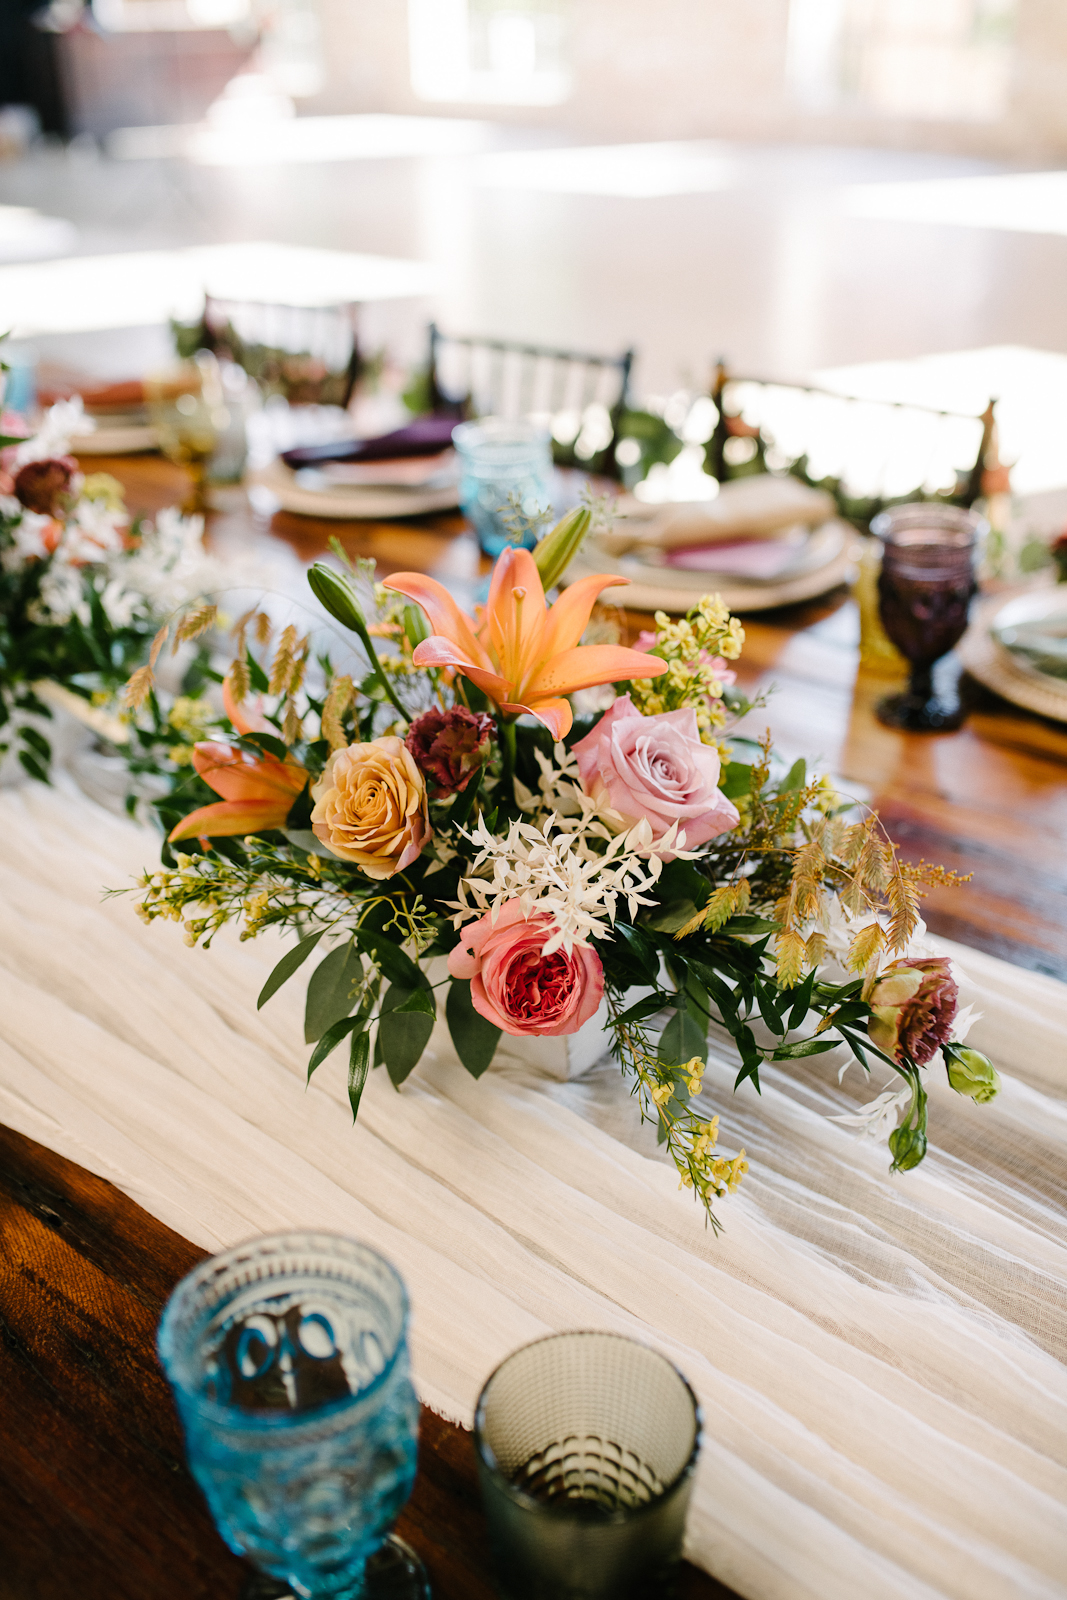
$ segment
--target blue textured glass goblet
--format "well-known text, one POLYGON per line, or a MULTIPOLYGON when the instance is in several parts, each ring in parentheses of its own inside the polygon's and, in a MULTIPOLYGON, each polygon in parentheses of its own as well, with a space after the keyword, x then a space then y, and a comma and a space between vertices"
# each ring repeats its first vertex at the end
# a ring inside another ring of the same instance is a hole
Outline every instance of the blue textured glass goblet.
POLYGON ((523 518, 534 519, 551 508, 551 443, 548 429, 530 422, 509 422, 495 417, 460 424, 453 430, 452 441, 461 463, 460 496, 462 509, 474 528, 482 551, 495 559, 508 547, 533 548, 537 540, 533 525, 524 533, 520 530, 523 518))
POLYGON ((421 1600, 430 1594, 419 1559, 388 1531, 411 1494, 416 1470, 418 1404, 410 1378, 407 1342, 408 1303, 404 1285, 392 1266, 369 1247, 329 1233, 291 1233, 258 1238, 205 1261, 178 1285, 165 1308, 158 1335, 158 1353, 175 1394, 190 1464, 222 1536, 234 1551, 247 1557, 267 1581, 253 1580, 249 1593, 343 1600, 421 1600))

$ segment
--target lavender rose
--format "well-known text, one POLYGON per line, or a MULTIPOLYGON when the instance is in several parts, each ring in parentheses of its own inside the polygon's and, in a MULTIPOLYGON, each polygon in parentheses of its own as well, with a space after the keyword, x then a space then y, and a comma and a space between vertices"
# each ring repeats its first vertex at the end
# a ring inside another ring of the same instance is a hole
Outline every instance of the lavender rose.
POLYGON ((433 798, 441 799, 463 790, 487 754, 489 739, 495 724, 490 716, 473 713, 463 707, 454 707, 446 711, 430 710, 412 722, 405 742, 419 769, 432 786, 433 798))
POLYGON ((619 697, 590 733, 573 747, 585 792, 619 814, 626 829, 646 818, 653 829, 653 840, 659 840, 676 821, 684 832, 684 848, 691 849, 737 826, 740 814, 718 787, 720 761, 716 750, 700 741, 695 713, 691 708, 650 716, 641 715, 627 694, 619 697))
POLYGON ((901 1061, 907 1056, 917 1065, 924 1065, 948 1039, 958 1008, 958 988, 952 976, 949 959, 939 958, 897 960, 884 968, 868 997, 874 1011, 867 1030, 872 1042, 889 1056, 901 1061))

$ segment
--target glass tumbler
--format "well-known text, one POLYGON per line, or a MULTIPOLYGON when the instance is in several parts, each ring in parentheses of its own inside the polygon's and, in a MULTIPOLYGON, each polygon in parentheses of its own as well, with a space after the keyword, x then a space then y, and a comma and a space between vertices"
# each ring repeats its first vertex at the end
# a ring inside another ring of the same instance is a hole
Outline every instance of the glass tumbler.
POLYGON ((689 1385, 669 1361, 648 1347, 616 1334, 578 1331, 551 1336, 518 1350, 496 1369, 481 1392, 475 1416, 475 1438, 481 1486, 501 1595, 510 1600, 633 1600, 669 1593, 673 1573, 681 1557, 685 1520, 701 1435, 700 1409, 689 1385))
POLYGON ((387 1532, 410 1495, 416 1472, 418 1405, 409 1374, 407 1342, 408 1301, 403 1283, 391 1265, 369 1247, 329 1233, 287 1233, 253 1240, 203 1262, 177 1286, 161 1317, 157 1346, 184 1428, 189 1464, 225 1541, 266 1577, 252 1580, 245 1594, 360 1600, 421 1600, 430 1594, 417 1556, 387 1532))
POLYGON ((872 532, 883 541, 883 559, 878 581, 879 613, 885 633, 912 665, 907 690, 881 700, 876 711, 882 723, 909 731, 946 731, 958 727, 965 716, 958 699, 948 700, 934 693, 932 665, 954 647, 966 629, 970 601, 975 591, 974 560, 976 542, 988 526, 976 513, 945 505, 914 504, 893 508, 872 520, 872 532))
POLYGON ((523 519, 536 519, 551 508, 550 486, 552 467, 549 430, 531 423, 490 418, 461 424, 453 430, 452 441, 461 463, 460 498, 462 509, 474 528, 482 551, 495 559, 506 547, 532 548, 536 541, 536 520, 533 531, 524 531, 523 519))

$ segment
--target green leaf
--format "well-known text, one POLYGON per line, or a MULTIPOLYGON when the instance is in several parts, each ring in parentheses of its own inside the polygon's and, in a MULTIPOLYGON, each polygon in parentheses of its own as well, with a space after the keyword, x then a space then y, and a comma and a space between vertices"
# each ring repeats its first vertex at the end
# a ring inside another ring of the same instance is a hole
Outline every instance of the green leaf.
POLYGON ((356 937, 361 947, 375 960, 390 983, 408 990, 430 987, 425 975, 396 942, 391 942, 383 932, 367 927, 364 923, 357 932, 356 937))
POLYGON ((703 908, 712 892, 712 883, 688 861, 678 859, 665 865, 658 881, 658 888, 662 901, 666 904, 673 900, 687 899, 693 902, 695 908, 703 908))
POLYGON ((619 922, 615 924, 615 934, 623 943, 650 985, 657 986, 659 979, 659 954, 652 942, 642 930, 628 924, 619 922))
POLYGON ((250 676, 250 686, 253 691, 260 694, 268 693, 269 687, 269 678, 251 652, 246 650, 246 659, 250 676))
POLYGON ((739 762, 729 762, 725 766, 720 777, 720 789, 727 798, 735 799, 750 792, 752 771, 751 765, 739 762))
POLYGON ((659 914, 649 920, 647 925, 651 930, 669 935, 677 932, 696 915, 698 907, 691 899, 686 899, 666 904, 659 914))
POLYGON ((299 941, 297 945, 283 956, 269 975, 259 995, 257 1002, 257 1010, 261 1008, 293 974, 307 958, 323 936, 326 930, 322 929, 317 932, 307 936, 299 941))
POLYGON ((779 788, 779 793, 795 792, 804 788, 806 781, 806 760, 801 756, 793 764, 779 788))
POLYGON ((618 1023, 638 1022, 675 1003, 676 996, 666 993, 658 992, 640 999, 614 1019, 618 1023))
POLYGON ((424 988, 408 989, 392 983, 383 997, 379 1021, 379 1038, 386 1067, 395 1086, 399 1087, 413 1069, 422 1055, 433 1029, 436 1011, 432 995, 424 988))
POLYGON ((24 744, 46 763, 51 760, 52 752, 51 747, 47 739, 36 729, 30 726, 23 726, 18 729, 18 733, 24 744))
POLYGON ((705 986, 709 994, 714 1001, 725 1024, 732 1031, 738 1023, 737 1000, 734 992, 715 971, 701 962, 691 961, 692 970, 705 986))
POLYGON ((352 1007, 355 985, 362 979, 362 966, 358 952, 351 939, 330 952, 314 971, 308 986, 305 1019, 305 1040, 310 1043, 320 1039, 335 1022, 348 1015, 352 1007))
POLYGON ((696 1056, 706 1062, 708 1049, 707 1041, 703 1031, 686 1010, 677 1010, 664 1029, 659 1042, 658 1057, 661 1063, 668 1066, 681 1066, 696 1056))
POLYGON ((757 1092, 761 1093, 758 1072, 763 1060, 750 1028, 744 1023, 734 1033, 735 1041, 742 1058, 742 1067, 735 1081, 735 1091, 746 1078, 751 1078, 757 1092))
POLYGON ((239 743, 243 745, 250 745, 283 761, 287 760, 289 753, 288 748, 281 738, 264 732, 255 732, 242 736, 239 743))
POLYGON ((361 1097, 369 1070, 370 1052, 370 1037, 368 1029, 353 1033, 351 1042, 348 1080, 348 1092, 354 1123, 357 1117, 361 1097))
MULTIPOLYGON (((764 1022, 772 1033, 781 1035, 785 1032, 775 999, 775 991, 772 985, 765 983, 758 983, 755 989, 757 1003, 764 1022)), ((781 993, 781 1003, 785 1002, 785 995, 781 993)))
POLYGON ((449 814, 450 824, 457 827, 465 825, 468 819, 481 784, 487 763, 483 762, 468 782, 464 791, 457 796, 449 814))
POLYGON ((794 992, 794 998, 787 1022, 787 1032, 800 1026, 811 1007, 812 993, 815 977, 814 967, 794 992))
POLYGON ((336 861, 338 859, 335 853, 329 850, 310 829, 286 829, 282 830, 286 839, 294 846, 309 855, 313 854, 324 859, 336 861))
POLYGON ((346 1017, 334 1024, 324 1032, 311 1056, 308 1066, 308 1082, 314 1072, 341 1042, 347 1036, 365 1021, 361 1016, 346 1017))
POLYGON ((718 932, 718 937, 776 932, 781 927, 779 923, 751 914, 741 914, 728 919, 718 932))
POLYGON ((454 979, 450 987, 446 1001, 446 1020, 453 1043, 462 1064, 474 1078, 478 1078, 489 1066, 495 1053, 501 1032, 475 1009, 471 1000, 469 980, 454 979))
POLYGON ((822 1053, 837 1047, 837 1041, 821 1038, 805 1040, 792 1044, 783 1044, 775 1050, 771 1059, 776 1060, 796 1059, 822 1053))
POLYGON ((29 751, 24 749, 19 751, 18 758, 21 765, 33 778, 45 783, 50 782, 47 768, 29 751))

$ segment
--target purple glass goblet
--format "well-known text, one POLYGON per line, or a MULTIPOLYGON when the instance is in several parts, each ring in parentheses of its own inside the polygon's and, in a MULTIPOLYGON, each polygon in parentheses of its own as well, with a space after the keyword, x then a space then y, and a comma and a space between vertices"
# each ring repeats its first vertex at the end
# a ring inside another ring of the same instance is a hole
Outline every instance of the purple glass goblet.
POLYGON ((965 715, 958 698, 949 699, 934 692, 932 666, 953 648, 966 629, 970 601, 975 591, 974 550, 987 525, 976 513, 945 505, 915 504, 893 508, 874 519, 871 530, 883 542, 883 559, 878 584, 880 618, 886 634, 912 665, 908 689, 882 700, 876 708, 879 719, 888 726, 916 732, 948 731, 959 727, 965 715))

